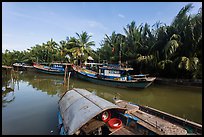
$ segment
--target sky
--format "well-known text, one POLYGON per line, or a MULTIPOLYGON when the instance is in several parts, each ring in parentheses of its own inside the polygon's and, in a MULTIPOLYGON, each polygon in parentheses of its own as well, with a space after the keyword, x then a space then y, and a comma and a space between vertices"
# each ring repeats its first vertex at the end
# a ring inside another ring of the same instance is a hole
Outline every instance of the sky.
POLYGON ((16 50, 22 51, 30 48, 38 44, 47 43, 51 38, 58 43, 62 40, 66 40, 66 37, 77 37, 76 33, 86 32, 92 36, 90 40, 95 42, 95 46, 91 48, 95 50, 100 47, 100 43, 104 38, 106 33, 109 37, 113 32, 124 34, 124 28, 133 21, 138 25, 147 23, 151 26, 159 21, 170 25, 174 18, 182 8, 189 3, 192 3, 194 7, 189 14, 194 14, 198 13, 198 9, 202 6, 202 2, 2 2, 2 53, 7 49, 11 51, 16 50))

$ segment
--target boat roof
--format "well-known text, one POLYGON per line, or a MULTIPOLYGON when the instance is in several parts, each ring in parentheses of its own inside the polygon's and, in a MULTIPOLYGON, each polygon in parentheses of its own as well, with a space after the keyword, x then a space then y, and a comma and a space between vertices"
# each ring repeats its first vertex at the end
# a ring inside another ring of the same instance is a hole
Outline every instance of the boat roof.
POLYGON ((63 63, 53 62, 49 64, 58 65, 73 65, 70 63, 63 63))
POLYGON ((132 68, 119 67, 107 66, 103 66, 98 68, 100 69, 113 70, 122 70, 129 71, 134 69, 132 68))
POLYGON ((75 88, 73 89, 68 91, 63 95, 59 101, 59 106, 60 114, 61 114, 64 127, 65 130, 68 135, 72 135, 85 124, 90 120, 99 114, 106 110, 113 109, 117 109, 122 111, 120 112, 125 112, 126 109, 120 107, 90 92, 84 89, 75 88))
POLYGON ((61 62, 63 63, 59 62, 52 62, 50 63, 44 62, 42 63, 34 63, 36 64, 45 65, 43 64, 50 65, 48 64, 57 65, 73 65, 71 63, 61 62))
POLYGON ((101 63, 89 63, 85 62, 85 65, 104 65, 101 63))

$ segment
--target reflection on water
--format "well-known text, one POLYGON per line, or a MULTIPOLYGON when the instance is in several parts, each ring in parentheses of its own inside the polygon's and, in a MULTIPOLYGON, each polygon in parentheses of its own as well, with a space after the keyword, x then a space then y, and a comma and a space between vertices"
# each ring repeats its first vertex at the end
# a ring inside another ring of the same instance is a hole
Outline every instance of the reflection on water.
MULTIPOLYGON (((24 72, 19 72, 11 73, 6 75, 2 71, 2 134, 44 134, 46 135, 53 134, 51 135, 58 134, 57 125, 58 122, 57 119, 58 101, 61 95, 67 90, 67 83, 62 76, 58 76, 33 72, 24 72)), ((84 88, 107 100, 112 101, 112 98, 115 97, 129 101, 137 104, 146 105, 159 109, 184 118, 200 123, 202 123, 202 88, 190 88, 178 87, 159 85, 154 84, 146 89, 133 89, 117 88, 100 85, 98 85, 84 81, 79 80, 71 77, 70 82, 70 88, 84 88)))
POLYGON ((5 87, 5 89, 3 86, 2 91, 3 91, 2 96, 2 107, 6 107, 8 103, 12 102, 12 100, 13 102, 15 98, 14 93, 14 89, 13 89, 9 87, 5 87))

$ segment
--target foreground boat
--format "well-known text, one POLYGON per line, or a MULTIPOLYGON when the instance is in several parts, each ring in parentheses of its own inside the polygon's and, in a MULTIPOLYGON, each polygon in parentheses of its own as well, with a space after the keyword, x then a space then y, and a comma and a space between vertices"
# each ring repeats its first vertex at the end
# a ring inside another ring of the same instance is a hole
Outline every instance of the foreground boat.
MULTIPOLYGON (((144 111, 142 111, 138 105, 134 105, 130 103, 120 100, 115 100, 115 104, 112 103, 84 89, 79 89, 75 88, 66 92, 60 99, 58 103, 59 104, 58 119, 59 125, 58 123, 59 131, 60 135, 186 135, 190 134, 188 130, 186 130, 183 126, 178 124, 177 119, 172 122, 168 121, 144 111)), ((196 126, 196 130, 191 130, 196 134, 202 133, 202 125, 194 124, 196 126)))
POLYGON ((75 72, 76 77, 80 78, 80 79, 84 80, 98 84, 106 85, 111 86, 119 87, 134 88, 146 88, 152 84, 152 82, 157 78, 155 77, 147 77, 147 75, 139 74, 141 75, 128 75, 129 71, 134 70, 131 68, 111 67, 107 66, 99 67, 99 72, 92 71, 85 68, 82 68, 78 66, 74 66, 73 68, 75 72))
POLYGON ((36 63, 34 63, 33 66, 37 71, 49 74, 60 75, 65 75, 65 71, 68 72, 72 71, 72 67, 70 66, 73 64, 65 63, 51 63, 50 66, 38 64, 36 63))
POLYGON ((104 135, 113 134, 119 127, 123 127, 125 131, 129 131, 129 134, 134 134, 125 127, 122 123, 120 119, 116 119, 119 121, 115 127, 116 128, 112 128, 108 125, 107 121, 112 117, 117 118, 121 112, 123 115, 126 109, 121 108, 118 106, 101 98, 90 92, 86 90, 82 89, 72 89, 64 94, 59 101, 59 113, 58 111, 59 127, 60 135, 104 135))
MULTIPOLYGON (((146 125, 146 128, 148 128, 159 134, 160 134, 160 131, 162 131, 162 134, 169 135, 202 135, 202 125, 179 117, 150 107, 148 106, 143 106, 122 100, 115 99, 114 102, 117 105, 123 108, 125 108, 128 110, 125 112, 132 116, 136 117, 141 120, 137 122, 141 124, 142 125, 146 125)), ((136 126, 136 123, 132 124, 134 125, 135 124, 136 126)))

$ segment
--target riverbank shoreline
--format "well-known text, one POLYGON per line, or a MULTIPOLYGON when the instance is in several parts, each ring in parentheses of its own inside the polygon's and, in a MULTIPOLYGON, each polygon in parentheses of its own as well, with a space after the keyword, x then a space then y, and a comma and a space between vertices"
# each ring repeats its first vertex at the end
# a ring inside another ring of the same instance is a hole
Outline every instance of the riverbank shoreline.
POLYGON ((195 87, 202 88, 202 79, 172 79, 166 78, 158 77, 155 79, 155 83, 169 85, 180 86, 191 87, 195 87))

